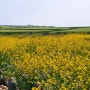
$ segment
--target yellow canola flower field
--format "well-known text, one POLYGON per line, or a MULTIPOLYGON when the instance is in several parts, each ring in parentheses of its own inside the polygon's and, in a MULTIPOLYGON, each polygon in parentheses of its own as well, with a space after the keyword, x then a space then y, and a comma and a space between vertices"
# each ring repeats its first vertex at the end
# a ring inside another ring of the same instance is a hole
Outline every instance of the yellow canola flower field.
POLYGON ((68 35, 53 36, 55 35, 43 36, 33 36, 35 35, 29 36, 21 36, 23 35, 15 36, 0 36, 0 70, 1 74, 0 78, 2 75, 3 77, 7 76, 11 77, 12 76, 16 77, 18 86, 21 90, 27 89, 25 90, 89 90, 90 88, 90 35, 84 34, 66 34, 68 35))

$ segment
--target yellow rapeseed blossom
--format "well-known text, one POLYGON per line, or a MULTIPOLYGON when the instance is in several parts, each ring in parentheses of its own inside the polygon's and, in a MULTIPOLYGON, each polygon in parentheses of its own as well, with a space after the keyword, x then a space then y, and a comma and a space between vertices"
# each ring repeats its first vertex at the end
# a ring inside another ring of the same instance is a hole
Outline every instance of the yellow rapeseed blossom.
MULTIPOLYGON (((53 35, 45 36, 27 36, 20 38, 20 36, 0 36, 0 67, 5 70, 4 71, 3 73, 6 77, 7 75, 14 76, 17 78, 17 82, 20 82, 23 81, 22 86, 23 89, 22 90, 27 88, 29 90, 29 89, 36 90, 89 90, 90 88, 90 35, 84 34, 66 34, 68 35, 56 36, 51 36, 53 35)), ((19 83, 18 84, 18 86, 20 86, 19 83)))

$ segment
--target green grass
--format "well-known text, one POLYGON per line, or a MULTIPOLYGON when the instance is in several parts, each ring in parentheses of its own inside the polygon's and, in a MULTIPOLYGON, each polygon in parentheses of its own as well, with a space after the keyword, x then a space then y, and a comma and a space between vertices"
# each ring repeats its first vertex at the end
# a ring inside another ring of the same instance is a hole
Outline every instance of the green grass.
POLYGON ((41 34, 45 35, 52 34, 61 34, 64 33, 62 34, 69 33, 90 33, 90 27, 37 27, 23 26, 0 26, 0 34, 41 34))

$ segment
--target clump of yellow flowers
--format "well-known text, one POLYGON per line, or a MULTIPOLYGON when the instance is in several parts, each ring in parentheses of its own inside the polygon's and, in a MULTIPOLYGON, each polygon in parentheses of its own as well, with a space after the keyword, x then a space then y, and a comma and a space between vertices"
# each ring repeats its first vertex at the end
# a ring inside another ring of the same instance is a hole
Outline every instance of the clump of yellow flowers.
POLYGON ((54 36, 56 35, 42 36, 33 36, 35 35, 29 36, 0 36, 0 69, 3 74, 3 76, 7 76, 7 75, 16 77, 18 83, 18 87, 22 89, 35 90, 89 90, 90 88, 90 35, 84 34, 68 34, 66 35, 62 35, 54 36))

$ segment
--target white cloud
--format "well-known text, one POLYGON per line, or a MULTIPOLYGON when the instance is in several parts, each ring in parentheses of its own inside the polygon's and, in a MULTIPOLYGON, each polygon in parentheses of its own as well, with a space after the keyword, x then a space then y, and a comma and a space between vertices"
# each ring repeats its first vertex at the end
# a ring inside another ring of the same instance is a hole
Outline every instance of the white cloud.
POLYGON ((90 10, 89 12, 90 6, 90 0, 1 0, 0 3, 0 22, 2 19, 2 23, 1 21, 0 24, 27 24, 48 25, 65 26, 75 26, 90 25, 90 10))

